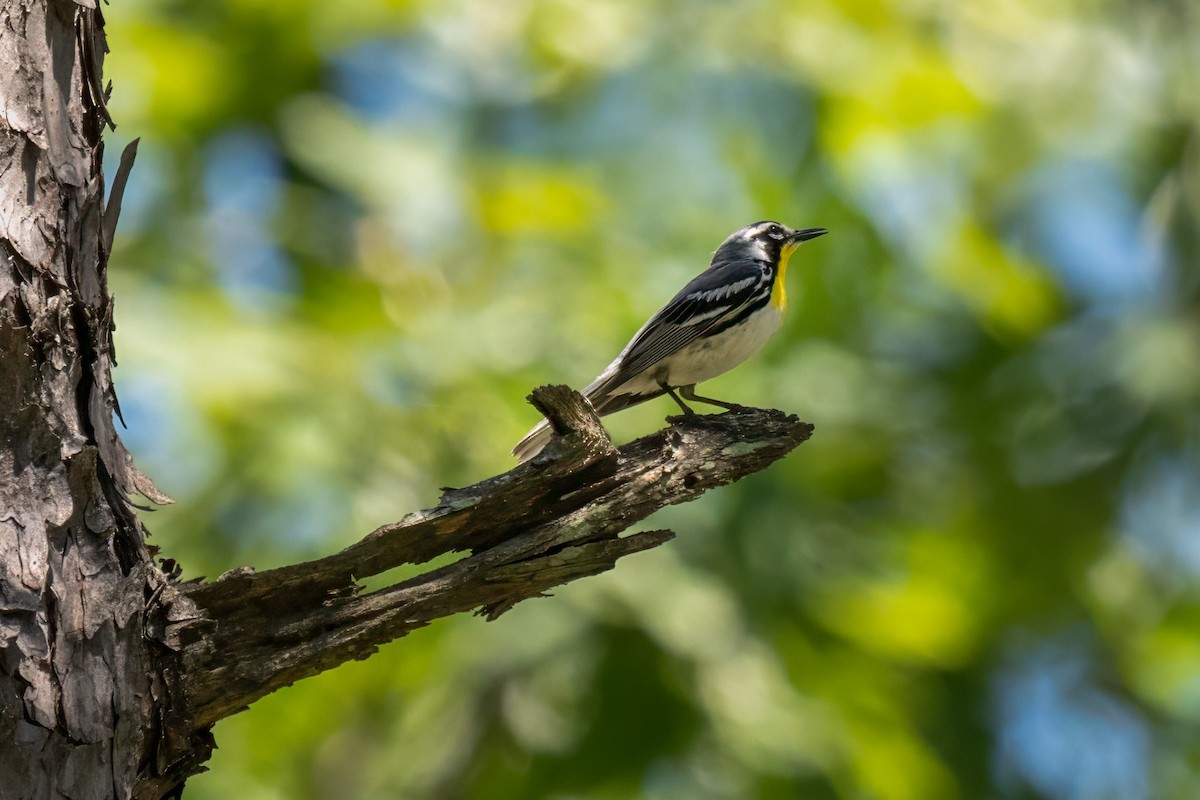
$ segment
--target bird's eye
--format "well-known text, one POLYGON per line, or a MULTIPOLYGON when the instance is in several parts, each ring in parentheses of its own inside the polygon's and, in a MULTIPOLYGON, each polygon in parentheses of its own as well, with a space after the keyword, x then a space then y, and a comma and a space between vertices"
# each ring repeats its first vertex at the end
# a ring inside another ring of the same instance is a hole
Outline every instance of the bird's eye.
POLYGON ((775 238, 782 238, 783 234, 783 230, 779 225, 773 224, 768 228, 767 233, 770 237, 775 238))

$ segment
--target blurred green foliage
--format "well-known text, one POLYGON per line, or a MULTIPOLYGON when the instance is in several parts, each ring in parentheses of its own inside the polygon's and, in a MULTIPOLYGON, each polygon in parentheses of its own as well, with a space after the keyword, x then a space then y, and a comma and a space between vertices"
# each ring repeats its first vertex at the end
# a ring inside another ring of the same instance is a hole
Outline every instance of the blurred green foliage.
MULTIPOLYGON (((138 462, 178 503, 147 517, 156 542, 194 577, 249 563, 264 568, 328 552, 437 498, 437 486, 465 484, 510 468, 509 448, 537 418, 522 398, 540 382, 587 383, 732 229, 764 217, 833 231, 795 257, 785 329, 760 357, 710 385, 713 395, 794 411, 817 425, 814 440, 767 472, 651 520, 682 532, 678 541, 486 624, 469 616, 443 621, 359 662, 282 691, 218 726, 212 771, 189 784, 190 798, 880 798, 1190 799, 1200 783, 1200 464, 1200 13, 1194 3, 877 0, 725 3, 677 0, 292 0, 116 0, 106 8, 117 133, 109 137, 109 172, 124 141, 143 137, 113 257, 120 395, 138 462)), ((609 418, 618 441, 653 431, 671 409, 665 400, 609 418)))

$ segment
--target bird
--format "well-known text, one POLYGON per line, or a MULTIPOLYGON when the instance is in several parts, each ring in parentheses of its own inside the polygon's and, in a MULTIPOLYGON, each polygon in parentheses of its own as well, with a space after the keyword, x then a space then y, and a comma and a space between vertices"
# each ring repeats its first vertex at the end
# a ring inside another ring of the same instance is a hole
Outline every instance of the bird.
MULTIPOLYGON (((744 227, 729 235, 713 254, 709 267, 686 285, 644 324, 607 368, 581 392, 601 417, 666 394, 673 398, 686 417, 695 414, 685 400, 738 411, 744 406, 695 394, 695 385, 723 374, 755 354, 780 327, 787 300, 785 277, 789 259, 800 244, 828 233, 823 227, 794 229, 768 219, 744 227)), ((543 419, 515 446, 513 453, 522 463, 538 455, 554 434, 548 421, 543 419)))

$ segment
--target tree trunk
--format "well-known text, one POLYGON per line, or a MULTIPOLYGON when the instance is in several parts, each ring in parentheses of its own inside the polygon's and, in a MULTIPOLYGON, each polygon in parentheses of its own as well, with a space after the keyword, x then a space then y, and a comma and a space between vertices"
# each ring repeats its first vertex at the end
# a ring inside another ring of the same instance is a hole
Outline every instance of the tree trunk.
POLYGON ((763 468, 808 438, 812 427, 777 411, 750 410, 688 420, 617 450, 588 404, 564 387, 538 390, 532 398, 561 434, 543 455, 503 475, 445 495, 438 506, 385 526, 339 554, 260 574, 244 567, 210 583, 179 584, 172 561, 159 568, 128 498, 136 493, 157 503, 170 502, 135 468, 114 427, 119 410, 111 383, 113 310, 106 283, 107 259, 133 148, 124 156, 105 205, 101 129, 109 123, 102 86, 103 20, 95 0, 0 0, 0 798, 158 798, 176 795, 212 752, 211 724, 288 683, 373 652, 378 645, 445 615, 475 608, 494 619, 514 604, 565 582, 611 568, 618 557, 661 544, 673 536, 667 531, 619 534, 663 505, 683 502, 763 468), (361 595, 356 579, 454 551, 471 553, 459 561, 379 591, 361 595))
POLYGON ((106 285, 106 262, 115 215, 104 210, 101 130, 107 119, 99 75, 105 46, 101 13, 88 2, 5 0, 0 5, 0 308, 0 648, 0 796, 96 798, 162 795, 175 782, 176 759, 205 757, 203 741, 174 748, 163 733, 171 727, 179 658, 168 646, 147 636, 148 622, 174 595, 162 573, 154 566, 127 496, 136 490, 156 501, 166 500, 134 468, 113 426, 112 307, 106 285))

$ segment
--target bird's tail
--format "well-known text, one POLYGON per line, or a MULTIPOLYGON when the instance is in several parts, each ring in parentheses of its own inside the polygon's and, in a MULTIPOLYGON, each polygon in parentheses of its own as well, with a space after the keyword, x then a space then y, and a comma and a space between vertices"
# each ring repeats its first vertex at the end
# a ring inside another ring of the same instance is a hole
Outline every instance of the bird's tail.
MULTIPOLYGON (((585 388, 585 397, 592 405, 599 416, 604 416, 664 394, 662 390, 639 394, 604 395, 597 397, 594 391, 590 397, 585 388)), ((548 421, 543 419, 527 433, 511 452, 523 463, 536 456, 552 439, 553 431, 548 421)))
POLYGON ((516 446, 511 453, 522 463, 536 456, 550 441, 553 435, 552 429, 548 420, 543 419, 532 429, 525 436, 516 446))
MULTIPOLYGON (((549 443, 553 436, 553 431, 548 420, 543 419, 529 431, 513 450, 512 454, 522 463, 536 456, 549 443)), ((618 363, 614 362, 599 376, 580 392, 584 397, 597 411, 601 415, 608 413, 598 408, 597 401, 607 390, 605 383, 615 371, 618 363)))
MULTIPOLYGON (((590 384, 580 391, 599 416, 605 416, 664 394, 664 390, 657 388, 651 389, 648 384, 631 393, 625 383, 629 377, 620 371, 623 353, 590 384)), ((517 445, 512 452, 522 463, 536 456, 552 439, 553 432, 548 420, 542 419, 517 445)))

